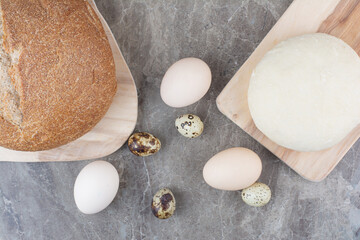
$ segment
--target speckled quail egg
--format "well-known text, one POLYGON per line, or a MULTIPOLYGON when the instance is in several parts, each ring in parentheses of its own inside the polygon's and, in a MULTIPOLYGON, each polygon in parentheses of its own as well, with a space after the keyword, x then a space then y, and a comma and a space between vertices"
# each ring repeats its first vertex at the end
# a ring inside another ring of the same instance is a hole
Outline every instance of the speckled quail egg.
POLYGON ((132 135, 131 135, 128 141, 128 147, 130 151, 134 154, 138 156, 148 156, 153 154, 159 151, 161 147, 161 143, 160 140, 151 134, 146 132, 139 132, 132 135))
POLYGON ((169 218, 173 215, 176 208, 176 203, 175 198, 173 194, 170 189, 166 188, 162 188, 154 195, 151 206, 152 212, 157 218, 161 219, 165 219, 169 218))
POLYGON ((251 206, 260 207, 265 205, 270 201, 271 197, 271 191, 269 187, 265 184, 258 182, 255 183, 249 187, 242 190, 241 197, 242 195, 242 200, 247 204, 251 206))
POLYGON ((175 124, 176 127, 179 132, 184 136, 190 138, 195 138, 199 136, 200 136, 203 131, 204 127, 203 123, 199 117, 193 114, 184 114, 186 115, 182 115, 176 119, 175 124))

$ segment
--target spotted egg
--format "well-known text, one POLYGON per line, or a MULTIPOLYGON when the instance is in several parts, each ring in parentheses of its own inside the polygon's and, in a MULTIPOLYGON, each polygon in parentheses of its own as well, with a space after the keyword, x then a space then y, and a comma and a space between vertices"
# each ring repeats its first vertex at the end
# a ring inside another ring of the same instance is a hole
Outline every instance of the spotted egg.
POLYGON ((160 219, 165 219, 169 218, 173 215, 176 208, 176 203, 175 198, 173 194, 170 189, 166 188, 162 188, 155 194, 152 200, 151 208, 154 215, 156 217, 160 219))
POLYGON ((128 147, 131 152, 135 155, 140 156, 148 156, 153 154, 159 151, 161 147, 161 143, 160 140, 151 134, 146 132, 139 132, 137 133, 133 133, 128 140, 128 147))
POLYGON ((269 187, 265 184, 263 183, 257 182, 255 183, 249 187, 242 190, 241 197, 242 195, 242 200, 247 204, 251 206, 260 207, 265 205, 270 201, 271 197, 271 191, 269 187))
POLYGON ((193 114, 185 114, 178 117, 175 121, 175 126, 178 131, 184 136, 190 138, 195 138, 199 136, 200 136, 203 131, 204 127, 203 123, 199 117, 193 114))

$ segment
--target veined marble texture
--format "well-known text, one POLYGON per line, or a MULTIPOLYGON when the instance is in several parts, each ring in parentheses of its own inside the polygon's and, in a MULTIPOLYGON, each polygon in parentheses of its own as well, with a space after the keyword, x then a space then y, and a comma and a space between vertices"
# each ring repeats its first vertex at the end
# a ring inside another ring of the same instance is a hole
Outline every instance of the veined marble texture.
POLYGON ((106 210, 94 215, 83 215, 76 207, 73 196, 73 185, 78 173, 89 161, 54 163, 0 163, 0 240, 29 239, 77 239, 136 239, 161 240, 170 239, 201 240, 268 239, 339 240, 360 239, 360 141, 355 144, 331 174, 321 183, 313 183, 303 179, 219 112, 216 106, 215 99, 237 70, 252 52, 290 4, 290 0, 96 0, 98 8, 108 22, 116 38, 135 79, 139 96, 139 115, 136 131, 148 131, 161 140, 162 148, 157 154, 147 157, 138 157, 132 154, 125 145, 115 153, 105 158, 117 168, 121 175, 121 187, 114 201, 106 210), (269 204, 261 208, 247 206, 241 199, 240 192, 229 192, 212 189, 202 179, 202 169, 208 159, 218 152, 234 146, 250 148, 261 157, 263 165, 260 181, 269 185, 273 195, 269 204), (201 58, 209 64, 214 77, 210 90, 202 100, 186 108, 176 109, 167 106, 161 101, 159 87, 163 76, 168 67, 177 60, 189 56, 201 58), (175 195, 177 207, 175 215, 165 221, 155 218, 151 212, 151 198, 162 187, 169 187, 175 195), (203 134, 195 139, 187 139, 179 134, 174 126, 175 117, 187 113, 197 114, 203 121, 205 126, 203 134))

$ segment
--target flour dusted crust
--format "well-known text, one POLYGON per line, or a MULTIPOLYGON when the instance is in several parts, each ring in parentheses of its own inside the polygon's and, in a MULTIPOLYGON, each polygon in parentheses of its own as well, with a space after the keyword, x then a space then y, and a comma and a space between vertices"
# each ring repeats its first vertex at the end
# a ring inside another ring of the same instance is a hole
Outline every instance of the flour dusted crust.
POLYGON ((100 21, 90 5, 85 0, 0 0, 2 43, 9 67, 7 72, 10 76, 12 87, 4 82, 5 76, 0 77, 0 87, 5 94, 0 94, 0 101, 4 107, 0 108, 0 145, 7 148, 26 151, 34 151, 50 149, 71 142, 91 130, 101 119, 108 109, 116 92, 115 66, 111 50, 100 21))
POLYGON ((251 78, 248 93, 248 100, 250 112, 257 128, 273 141, 284 147, 299 151, 319 151, 333 146, 345 138, 360 122, 360 59, 356 52, 342 40, 326 34, 317 33, 304 35, 288 39, 280 43, 267 53, 256 67, 251 78))

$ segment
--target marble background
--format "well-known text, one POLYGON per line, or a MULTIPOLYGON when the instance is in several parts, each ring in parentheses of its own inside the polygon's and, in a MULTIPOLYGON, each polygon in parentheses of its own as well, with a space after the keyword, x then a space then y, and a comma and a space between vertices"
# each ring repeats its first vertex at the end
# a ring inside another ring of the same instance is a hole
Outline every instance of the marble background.
POLYGON ((27 239, 187 239, 229 239, 360 239, 360 142, 358 141, 330 175, 321 183, 313 183, 303 179, 219 112, 214 100, 235 72, 252 52, 289 5, 291 0, 106 0, 96 0, 98 6, 111 27, 136 81, 139 95, 139 116, 136 131, 147 131, 157 136, 162 142, 163 147, 158 154, 144 158, 133 156, 125 146, 104 159, 114 164, 121 174, 121 188, 113 203, 105 210, 95 215, 84 215, 77 210, 73 197, 73 184, 78 173, 89 161, 58 163, 0 163, 0 240, 27 239), (273 195, 271 202, 263 208, 256 208, 245 205, 240 198, 240 192, 228 192, 211 189, 202 179, 202 169, 207 160, 216 153, 233 146, 247 147, 259 154, 263 163, 263 171, 260 180, 271 187, 273 195), (177 60, 190 56, 201 58, 209 64, 213 75, 213 82, 207 95, 198 103, 182 109, 171 109, 160 100, 159 89, 161 79, 167 68, 177 60), (177 202, 177 210, 174 216, 167 220, 158 220, 150 212, 150 203, 153 195, 161 186, 173 189, 177 202), (205 132, 197 139, 184 139, 173 126, 176 117, 185 113, 195 113, 204 120, 205 132))

